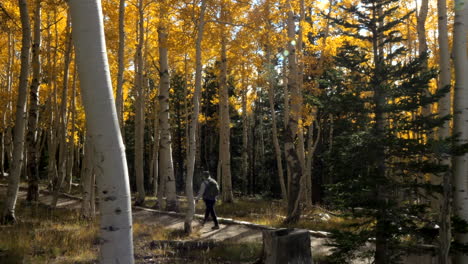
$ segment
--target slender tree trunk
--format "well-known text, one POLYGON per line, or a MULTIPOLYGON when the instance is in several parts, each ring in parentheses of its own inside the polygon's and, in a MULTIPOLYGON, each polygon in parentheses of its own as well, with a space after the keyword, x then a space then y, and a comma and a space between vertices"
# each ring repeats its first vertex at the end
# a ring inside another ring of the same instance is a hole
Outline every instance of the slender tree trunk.
POLYGON ((72 48, 70 26, 70 17, 69 14, 67 18, 66 37, 66 47, 64 57, 64 63, 63 84, 61 100, 59 119, 59 133, 58 138, 59 150, 58 175, 58 179, 54 187, 54 192, 51 204, 52 207, 56 207, 56 206, 61 189, 66 176, 67 156, 68 151, 67 148, 67 144, 66 140, 67 136, 67 111, 69 79, 69 69, 71 58, 72 48))
MULTIPOLYGON (((230 138, 230 127, 229 104, 227 77, 227 54, 226 48, 227 42, 225 25, 220 25, 221 29, 221 62, 220 66, 221 70, 220 76, 219 87, 220 98, 219 103, 220 131, 220 148, 219 159, 221 163, 222 192, 221 194, 223 202, 233 202, 231 171, 230 138)), ((225 13, 224 6, 221 7, 221 19, 225 21, 225 13)))
MULTIPOLYGON (((302 38, 303 32, 303 26, 305 15, 305 7, 304 0, 300 0, 300 7, 297 44, 296 57, 297 62, 298 66, 297 77, 297 82, 299 91, 297 100, 294 103, 299 104, 299 108, 302 109, 303 101, 303 73, 304 69, 303 42, 302 38)), ((299 123, 297 129, 298 129, 297 133, 298 137, 297 148, 299 158, 303 173, 302 173, 300 181, 300 196, 301 202, 306 200, 305 196, 307 191, 306 180, 305 175, 306 177, 305 168, 306 170, 305 152, 305 148, 304 129, 302 119, 302 110, 299 114, 299 123)))
POLYGON ((8 55, 6 69, 6 84, 5 86, 8 99, 5 110, 2 114, 2 121, 4 130, 2 133, 2 157, 2 161, 1 176, 4 176, 6 172, 5 162, 6 160, 8 164, 11 169, 12 158, 11 160, 12 155, 11 146, 12 146, 11 127, 9 123, 10 117, 12 113, 12 103, 13 99, 11 90, 12 86, 13 73, 12 68, 14 57, 12 54, 14 53, 13 46, 14 48, 14 39, 11 32, 8 32, 8 55))
POLYGON ((31 46, 31 31, 27 1, 25 0, 18 0, 22 29, 21 65, 17 104, 16 109, 14 133, 14 139, 13 162, 8 184, 7 195, 2 216, 2 221, 0 222, 7 223, 16 222, 15 210, 19 187, 20 175, 23 162, 23 156, 25 132, 26 120, 26 107, 29 71, 29 58, 31 46))
POLYGON ((296 48, 292 41, 295 40, 295 30, 294 15, 291 9, 287 14, 288 48, 289 53, 288 58, 288 89, 291 93, 290 97, 291 105, 285 136, 285 144, 286 160, 291 174, 288 201, 287 217, 285 220, 286 223, 294 223, 300 220, 301 209, 299 205, 301 185, 300 184, 303 173, 303 167, 301 164, 301 157, 299 157, 295 143, 298 136, 298 128, 300 116, 302 111, 300 101, 301 98, 299 86, 297 82, 298 78, 298 68, 296 58, 296 48))
POLYGON ((133 255, 132 222, 132 213, 130 201, 130 191, 127 166, 123 142, 120 132, 108 65, 104 33, 102 10, 99 0, 69 0, 70 8, 73 25, 73 38, 76 50, 76 58, 78 65, 83 101, 87 118, 87 125, 95 150, 95 159, 98 163, 96 168, 100 176, 97 179, 100 197, 99 201, 101 234, 100 263, 134 263, 133 255))
MULTIPOLYGON (((153 114, 154 118, 153 127, 153 141, 151 158, 150 169, 150 174, 152 185, 152 192, 154 196, 157 196, 158 192, 159 170, 159 141, 160 143, 159 120, 158 116, 159 114, 159 107, 158 100, 154 100, 153 104, 154 106, 154 110, 153 114)), ((158 202, 154 206, 154 208, 159 208, 158 202)))
POLYGON ((137 205, 143 205, 145 200, 144 175, 144 138, 145 116, 144 112, 145 106, 145 95, 143 78, 143 54, 144 32, 144 21, 143 0, 138 0, 138 12, 139 16, 138 25, 138 42, 136 54, 136 81, 135 85, 136 93, 136 103, 135 126, 135 169, 137 192, 138 192, 135 203, 137 205))
POLYGON ((166 183, 165 185, 166 195, 166 211, 178 211, 178 203, 176 195, 176 185, 174 173, 172 154, 171 133, 169 119, 170 112, 169 107, 169 95, 170 83, 168 63, 167 30, 162 24, 158 30, 159 49, 160 59, 159 57, 160 67, 160 94, 159 98, 160 108, 160 123, 161 131, 160 154, 160 177, 165 179, 166 183))
MULTIPOLYGON (((467 143, 468 139, 468 127, 466 123, 468 120, 468 108, 466 107, 468 100, 468 64, 466 47, 467 43, 465 27, 466 27, 466 3, 462 0, 455 0, 455 15, 453 47, 453 51, 455 74, 454 107, 454 124, 453 133, 459 136, 460 143, 467 143)), ((461 220, 468 222, 468 179, 465 174, 468 170, 468 152, 466 154, 454 157, 452 161, 454 170, 454 214, 461 220)), ((468 243, 468 233, 455 233, 455 241, 462 244, 468 243)), ((458 252, 455 258, 455 263, 459 264, 464 263, 468 263, 468 255, 461 252, 458 252)))
POLYGON ((121 132, 123 133, 124 122, 123 117, 123 87, 124 79, 125 57, 125 32, 124 28, 125 22, 125 0, 119 0, 119 37, 118 60, 118 69, 117 78, 116 101, 116 107, 120 128, 121 132))
MULTIPOLYGON (((289 72, 288 71, 287 60, 283 60, 283 77, 284 109, 283 124, 284 132, 283 132, 285 135, 289 121, 290 111, 289 100, 290 95, 288 85, 288 76, 289 72)), ((291 187, 291 172, 289 167, 286 162, 286 169, 287 177, 286 188, 288 196, 289 198, 289 191, 291 187)), ((285 160, 287 155, 286 150, 286 142, 284 142, 284 150, 285 160)))
POLYGON ((193 190, 193 177, 195 166, 196 142, 196 136, 198 128, 198 118, 200 109, 200 103, 199 103, 201 91, 202 71, 202 55, 201 44, 203 36, 205 22, 204 18, 206 7, 206 0, 201 0, 201 6, 199 20, 197 27, 197 38, 195 44, 196 55, 195 56, 196 69, 195 76, 195 89, 192 100, 193 104, 193 110, 190 125, 190 132, 187 167, 186 189, 188 206, 184 224, 184 229, 185 233, 190 234, 192 231, 192 222, 195 211, 195 204, 193 190))
POLYGON ((242 169, 243 187, 243 192, 248 192, 248 188, 249 168, 249 161, 248 157, 249 145, 248 136, 249 126, 249 122, 247 106, 247 86, 244 81, 241 92, 242 108, 242 169))
POLYGON ((96 201, 92 199, 94 190, 94 167, 93 162, 94 158, 93 156, 94 152, 93 147, 89 133, 86 133, 86 137, 84 145, 84 155, 81 170, 81 179, 82 183, 81 183, 83 190, 82 195, 83 193, 82 202, 81 213, 83 217, 89 219, 93 219, 95 215, 92 204, 96 201))
POLYGON ((427 18, 429 5, 429 1, 427 0, 422 0, 418 15, 417 16, 417 27, 418 45, 419 55, 422 55, 423 53, 427 53, 428 49, 427 42, 426 30, 425 25, 427 18))
POLYGON ((29 92, 29 96, 30 100, 28 120, 28 131, 26 136, 28 148, 28 161, 27 166, 28 184, 27 201, 38 201, 39 195, 39 177, 37 153, 37 135, 38 113, 40 78, 40 73, 41 69, 40 60, 41 30, 41 0, 35 0, 34 22, 32 56, 32 80, 29 92))
MULTIPOLYGON (((442 175, 443 194, 438 196, 438 201, 437 206, 440 211, 439 216, 440 229, 439 230, 439 246, 440 250, 439 257, 439 264, 449 264, 449 254, 452 237, 451 236, 451 202, 450 204, 452 186, 451 173, 449 172, 442 175)), ((446 0, 438 0, 438 33, 439 55, 440 74, 439 77, 439 89, 450 87, 451 83, 450 57, 448 33, 447 18, 447 5, 446 0)), ((441 117, 451 115, 451 94, 449 91, 439 102, 439 116, 441 117)), ((443 139, 450 136, 450 123, 446 122, 439 130, 439 139, 443 139)), ((441 163, 448 166, 451 166, 451 162, 449 158, 442 158, 441 163)))
POLYGON ((76 110, 76 86, 77 70, 75 65, 72 80, 72 92, 70 100, 71 102, 70 110, 69 112, 71 116, 71 132, 69 136, 68 143, 68 148, 66 176, 67 192, 70 193, 72 189, 73 183, 73 172, 75 160, 75 132, 76 110))
MULTIPOLYGON (((273 143, 275 151, 275 155, 278 173, 278 177, 281 189, 282 199, 287 202, 288 197, 287 196, 287 191, 285 182, 284 177, 284 172, 282 162, 282 153, 278 138, 278 131, 276 117, 275 104, 274 99, 275 93, 274 89, 275 85, 274 70, 274 66, 271 62, 271 47, 272 46, 268 45, 267 50, 267 56, 268 78, 268 85, 269 89, 268 93, 269 101, 269 105, 271 114, 272 124, 272 131, 273 143)), ((269 24, 270 27, 270 21, 269 24)))

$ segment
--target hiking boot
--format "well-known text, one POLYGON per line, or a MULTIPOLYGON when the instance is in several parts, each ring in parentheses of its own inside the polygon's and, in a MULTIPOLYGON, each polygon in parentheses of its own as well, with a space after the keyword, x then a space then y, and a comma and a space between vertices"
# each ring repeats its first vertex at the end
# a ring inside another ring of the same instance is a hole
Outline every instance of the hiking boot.
POLYGON ((217 225, 215 226, 214 227, 213 225, 212 230, 216 230, 221 228, 217 225))

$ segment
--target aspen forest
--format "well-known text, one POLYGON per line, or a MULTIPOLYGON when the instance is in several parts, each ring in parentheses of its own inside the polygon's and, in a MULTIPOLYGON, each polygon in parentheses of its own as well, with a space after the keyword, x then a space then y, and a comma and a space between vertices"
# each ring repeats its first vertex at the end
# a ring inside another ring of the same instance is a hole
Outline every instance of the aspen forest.
POLYGON ((468 8, 463 0, 9 0, 0 0, 0 263, 80 263, 131 264, 135 263, 344 264, 468 264, 468 8))

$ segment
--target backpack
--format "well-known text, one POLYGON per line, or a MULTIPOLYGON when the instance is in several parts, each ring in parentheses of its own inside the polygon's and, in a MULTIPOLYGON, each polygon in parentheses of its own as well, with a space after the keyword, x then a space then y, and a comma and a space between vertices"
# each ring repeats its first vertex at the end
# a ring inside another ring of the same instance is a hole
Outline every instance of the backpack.
POLYGON ((205 185, 205 190, 203 196, 204 199, 211 200, 215 200, 217 195, 219 194, 219 187, 216 181, 212 179, 208 179, 205 181, 206 187, 205 185))

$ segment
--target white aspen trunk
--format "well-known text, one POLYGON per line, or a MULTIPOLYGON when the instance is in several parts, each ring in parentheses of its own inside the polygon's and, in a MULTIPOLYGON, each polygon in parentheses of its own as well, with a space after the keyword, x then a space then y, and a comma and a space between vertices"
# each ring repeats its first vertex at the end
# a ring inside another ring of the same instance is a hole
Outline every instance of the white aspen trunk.
POLYGON ((123 142, 120 132, 113 94, 105 43, 102 10, 99 0, 69 0, 73 29, 73 38, 75 46, 83 101, 87 118, 87 125, 95 150, 95 158, 97 162, 99 199, 100 223, 100 263, 134 263, 133 255, 132 222, 132 213, 130 201, 130 191, 127 166, 123 142))
POLYGON ((56 206, 61 189, 66 176, 67 156, 68 153, 66 140, 67 136, 67 105, 69 81, 69 67, 70 65, 72 48, 70 26, 70 17, 71 16, 67 15, 66 37, 66 47, 64 57, 64 62, 63 83, 59 119, 58 145, 59 150, 58 175, 58 179, 54 187, 54 192, 51 204, 52 208, 56 207, 56 206))
MULTIPOLYGON (((454 28, 453 51, 455 74, 454 107, 454 124, 453 133, 459 136, 460 143, 467 143, 468 139, 468 127, 466 123, 468 120, 468 108, 466 107, 468 100, 468 67, 466 46, 467 42, 465 29, 466 25, 466 4, 464 0, 455 0, 455 19, 454 28)), ((468 178, 466 174, 468 170, 468 152, 463 155, 454 157, 452 161, 453 162, 454 184, 454 214, 462 220, 468 223, 468 178)), ((462 244, 468 243, 468 233, 457 233, 455 236, 455 241, 462 244)), ((464 263, 468 263, 468 255, 462 253, 458 253, 455 258, 455 263, 459 264, 464 263)))
POLYGON ((125 57, 125 32, 124 28, 125 22, 125 0, 119 0, 119 37, 118 60, 118 69, 117 78, 116 101, 116 109, 119 121, 121 132, 123 134, 124 121, 123 118, 123 87, 124 79, 125 57))
POLYGON ((168 63, 167 30, 162 24, 158 30, 159 51, 160 75, 160 94, 159 98, 160 108, 160 125, 161 131, 160 154, 160 177, 164 179, 166 184, 161 186, 165 187, 166 199, 166 205, 165 209, 168 211, 178 211, 178 203, 176 193, 176 189, 173 164, 172 153, 171 136, 169 119, 170 114, 169 103, 169 95, 170 83, 168 63))
POLYGON ((200 105, 199 101, 201 92, 202 72, 202 54, 201 45, 205 23, 204 18, 206 7, 206 0, 202 0, 199 18, 197 28, 197 38, 195 44, 195 51, 196 49, 195 60, 196 67, 195 76, 195 89, 192 100, 193 104, 193 110, 190 123, 189 138, 189 144, 187 166, 186 191, 188 207, 184 223, 184 229, 185 233, 190 234, 192 231, 192 223, 195 211, 195 204, 193 190, 193 178, 195 165, 196 143, 196 136, 198 128, 198 118, 200 110, 200 105))
MULTIPOLYGON (((439 202, 437 206, 440 211, 439 216, 440 229, 439 230, 439 264, 449 264, 449 254, 452 237, 451 234, 451 201, 452 192, 451 194, 452 186, 451 173, 449 172, 442 175, 443 195, 437 195, 439 202)), ((439 55, 439 65, 440 69, 439 80, 439 89, 451 86, 451 80, 450 57, 447 18, 447 5, 446 0, 437 0, 438 9, 438 33, 439 55)), ((439 116, 446 116, 451 114, 451 93, 447 92, 439 102, 439 116)), ((446 122, 443 126, 439 128, 438 135, 439 139, 443 139, 450 136, 450 123, 446 122)), ((442 158, 441 163, 448 166, 451 166, 451 162, 449 158, 442 158)))
POLYGON ((28 130, 26 138, 27 140, 28 150, 27 154, 28 158, 27 166, 28 184, 27 201, 38 201, 39 195, 39 178, 37 146, 37 132, 38 116, 39 112, 38 108, 39 100, 40 76, 41 67, 40 62, 41 29, 41 0, 35 0, 34 22, 32 56, 32 79, 29 94, 29 103, 28 126, 28 130))
MULTIPOLYGON (((221 163, 221 176, 222 180, 221 185, 222 186, 221 195, 223 202, 233 202, 234 198, 233 199, 232 186, 231 173, 230 136, 230 126, 229 105, 229 101, 227 79, 227 54, 226 47, 227 43, 226 30, 226 25, 221 25, 221 62, 220 66, 221 70, 219 84, 219 104, 220 138, 219 144, 220 144, 220 155, 219 159, 221 163)), ((226 11, 222 5, 221 10, 221 19, 225 22, 225 13, 226 11)))
POLYGON ((31 31, 29 17, 28 6, 26 0, 18 0, 22 29, 21 65, 18 93, 15 118, 14 137, 13 162, 8 184, 7 195, 1 220, 1 222, 6 223, 16 222, 15 214, 15 210, 19 187, 21 169, 23 164, 23 155, 26 120, 26 107, 29 71, 29 59, 31 44, 31 31))
POLYGON ((138 23, 138 41, 136 53, 136 75, 135 81, 136 97, 135 130, 135 160, 134 158, 137 191, 138 193, 136 197, 135 205, 144 205, 146 193, 145 194, 144 179, 144 155, 143 151, 144 145, 144 138, 145 116, 144 112, 145 106, 145 95, 143 75, 143 54, 144 32, 144 21, 143 0, 138 0, 138 12, 139 16, 138 23))

